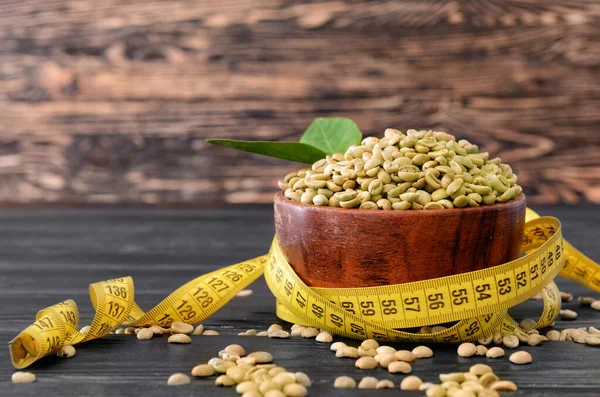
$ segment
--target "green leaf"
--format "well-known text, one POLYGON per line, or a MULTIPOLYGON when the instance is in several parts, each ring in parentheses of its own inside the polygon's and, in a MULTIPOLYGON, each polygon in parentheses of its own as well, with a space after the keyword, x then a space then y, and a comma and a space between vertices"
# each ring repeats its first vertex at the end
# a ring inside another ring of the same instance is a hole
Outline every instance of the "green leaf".
POLYGON ((348 118, 340 117, 332 117, 328 118, 319 118, 315 119, 301 137, 300 142, 311 145, 322 150, 328 155, 332 155, 336 153, 344 153, 351 145, 360 145, 362 138, 362 134, 354 121, 348 118))
POLYGON ((208 139, 207 142, 240 150, 296 162, 311 164, 326 157, 326 153, 321 150, 306 143, 292 142, 249 141, 222 139, 208 139))

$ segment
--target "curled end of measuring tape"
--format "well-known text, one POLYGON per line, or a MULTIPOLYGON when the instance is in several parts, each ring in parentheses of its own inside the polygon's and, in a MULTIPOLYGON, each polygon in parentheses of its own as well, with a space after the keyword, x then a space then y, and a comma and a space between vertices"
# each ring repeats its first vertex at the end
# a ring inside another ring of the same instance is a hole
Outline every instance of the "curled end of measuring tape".
MULTIPOLYGON (((597 292, 600 292, 600 266, 591 259, 575 248, 575 247, 565 240, 564 242, 565 252, 565 264, 560 274, 561 276, 575 281, 584 286, 597 292)), ((539 218, 541 216, 528 207, 526 210, 526 223, 539 218)))
POLYGON ((64 343, 66 337, 65 328, 61 325, 61 321, 52 306, 39 312, 36 317, 36 321, 24 330, 9 343, 9 349, 12 362, 14 367, 19 369, 24 368, 57 348, 64 343))
POLYGON ((36 361, 31 359, 36 355, 37 350, 35 346, 35 339, 30 335, 24 331, 12 340, 9 344, 9 348, 11 359, 15 368, 19 369, 24 368, 34 361, 36 361))

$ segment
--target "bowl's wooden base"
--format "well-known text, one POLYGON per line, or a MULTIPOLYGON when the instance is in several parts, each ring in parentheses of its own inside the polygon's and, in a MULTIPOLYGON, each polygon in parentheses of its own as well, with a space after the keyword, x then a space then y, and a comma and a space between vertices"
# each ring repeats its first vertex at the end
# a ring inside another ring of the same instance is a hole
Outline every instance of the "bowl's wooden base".
POLYGON ((323 207, 300 204, 287 199, 279 192, 275 197, 275 225, 279 242, 285 255, 294 269, 308 285, 318 287, 363 287, 404 283, 468 272, 498 265, 519 257, 525 219, 526 200, 524 195, 507 203, 471 208, 430 211, 372 211, 323 207))

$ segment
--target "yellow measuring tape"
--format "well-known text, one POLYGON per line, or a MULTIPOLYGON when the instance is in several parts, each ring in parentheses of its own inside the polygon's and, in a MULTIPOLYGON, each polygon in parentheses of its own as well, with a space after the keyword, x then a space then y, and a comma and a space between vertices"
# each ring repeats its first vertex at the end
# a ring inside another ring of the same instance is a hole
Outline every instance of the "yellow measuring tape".
POLYGON ((8 344, 14 368, 24 368, 64 345, 72 345, 105 336, 119 326, 169 326, 174 320, 193 324, 202 321, 220 309, 240 291, 264 274, 267 284, 277 300, 277 316, 288 321, 317 327, 341 336, 360 339, 373 338, 384 341, 441 342, 456 342, 477 340, 494 332, 511 333, 520 331, 518 324, 508 315, 507 310, 541 292, 544 302, 542 313, 534 328, 542 328, 551 324, 560 311, 560 296, 553 279, 558 274, 577 281, 596 291, 600 291, 600 266, 562 239, 560 223, 556 218, 539 216, 528 208, 522 248, 525 257, 487 269, 445 277, 410 283, 368 288, 312 288, 304 284, 288 263, 275 238, 268 254, 205 274, 181 286, 158 305, 146 313, 134 302, 134 282, 129 276, 91 284, 89 289, 92 304, 96 313, 88 333, 79 333, 79 309, 74 301, 66 300, 37 312, 35 321, 8 344), (410 333, 399 329, 445 323, 458 322, 444 331, 430 334, 410 333))

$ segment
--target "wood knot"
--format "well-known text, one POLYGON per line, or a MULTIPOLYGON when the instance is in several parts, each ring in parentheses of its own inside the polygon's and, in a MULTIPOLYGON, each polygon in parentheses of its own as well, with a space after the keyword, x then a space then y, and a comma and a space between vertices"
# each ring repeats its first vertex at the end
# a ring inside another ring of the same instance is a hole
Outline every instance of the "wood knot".
POLYGON ((74 71, 53 62, 49 62, 42 65, 41 71, 39 75, 38 83, 52 99, 59 99, 74 94, 78 88, 78 82, 76 73, 74 71))

